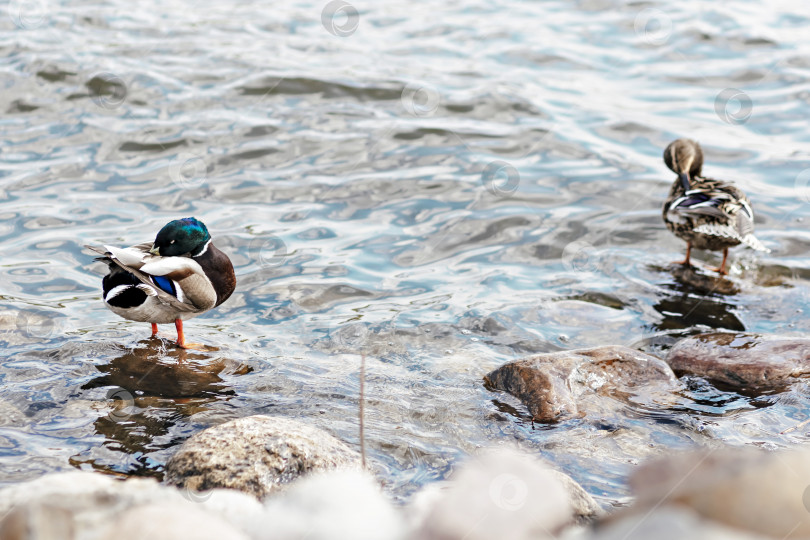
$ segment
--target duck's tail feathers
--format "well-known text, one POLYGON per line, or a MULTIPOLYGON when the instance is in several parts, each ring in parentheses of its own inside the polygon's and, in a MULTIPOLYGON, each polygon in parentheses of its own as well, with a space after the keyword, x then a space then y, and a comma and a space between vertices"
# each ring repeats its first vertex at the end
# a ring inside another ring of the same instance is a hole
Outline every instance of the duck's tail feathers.
POLYGON ((752 249, 766 253, 770 253, 770 249, 766 247, 751 233, 741 236, 732 226, 713 224, 702 224, 693 230, 698 233, 732 239, 744 244, 752 249))
POLYGON ((765 253, 769 253, 772 251, 766 247, 752 234, 746 234, 741 240, 745 245, 757 251, 760 251, 765 253))
POLYGON ((106 256, 107 254, 106 250, 102 247, 89 245, 84 245, 84 247, 90 250, 100 254, 106 256))
POLYGON ((713 224, 702 224, 693 230, 698 233, 736 240, 757 251, 770 253, 770 249, 766 247, 751 233, 741 236, 732 226, 713 224))
POLYGON ((87 245, 84 245, 84 247, 103 256, 100 257, 96 257, 94 260, 101 262, 110 262, 109 253, 102 247, 87 245))

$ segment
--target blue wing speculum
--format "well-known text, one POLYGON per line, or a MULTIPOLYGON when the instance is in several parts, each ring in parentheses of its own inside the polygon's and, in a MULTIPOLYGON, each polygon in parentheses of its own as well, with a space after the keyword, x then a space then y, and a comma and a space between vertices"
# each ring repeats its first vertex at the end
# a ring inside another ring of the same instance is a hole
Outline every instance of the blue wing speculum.
POLYGON ((177 297, 177 291, 174 282, 170 279, 166 277, 162 276, 151 276, 152 280, 158 288, 167 293, 173 296, 177 297))

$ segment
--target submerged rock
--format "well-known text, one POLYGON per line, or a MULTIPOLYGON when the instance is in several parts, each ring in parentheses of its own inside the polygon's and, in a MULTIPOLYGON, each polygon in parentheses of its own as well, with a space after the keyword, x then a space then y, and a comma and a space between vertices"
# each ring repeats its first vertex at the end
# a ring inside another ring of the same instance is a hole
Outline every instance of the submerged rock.
POLYGON ((641 402, 665 403, 669 398, 671 392, 680 388, 677 378, 667 364, 659 358, 619 345, 593 348, 542 354, 522 360, 509 363, 489 373, 484 379, 489 387, 507 392, 515 396, 524 403, 535 421, 542 422, 556 421, 571 416, 582 416, 591 411, 597 411, 615 407, 616 403, 641 402), (605 402, 604 397, 612 398, 613 405, 605 402))
POLYGON ((810 374, 810 339, 741 333, 708 333, 687 338, 678 342, 670 351, 666 360, 675 372, 692 374, 739 389, 762 390, 777 389, 783 387, 797 377, 810 374))
MULTIPOLYGON (((635 504, 617 517, 639 525, 668 508, 687 508, 706 520, 752 534, 776 538, 810 538, 810 450, 767 452, 750 449, 714 449, 679 454, 647 463, 631 476, 630 484, 637 497, 635 504)), ((669 529, 666 520, 659 520, 662 533, 669 529)), ((715 538, 707 535, 689 535, 690 538, 715 538)), ((597 535, 596 538, 614 538, 609 535, 597 535)), ((656 533, 645 538, 660 537, 656 533)))
POLYGON ((560 471, 551 469, 552 473, 565 489, 568 495, 568 499, 572 510, 572 519, 577 523, 586 523, 603 515, 603 511, 595 500, 581 485, 568 475, 560 471))
POLYGON ((356 468, 360 463, 359 454, 337 439, 322 430, 292 419, 259 415, 237 419, 205 430, 188 439, 166 464, 165 482, 199 492, 217 488, 236 489, 260 498, 280 489, 298 477, 309 473, 345 467, 356 468))

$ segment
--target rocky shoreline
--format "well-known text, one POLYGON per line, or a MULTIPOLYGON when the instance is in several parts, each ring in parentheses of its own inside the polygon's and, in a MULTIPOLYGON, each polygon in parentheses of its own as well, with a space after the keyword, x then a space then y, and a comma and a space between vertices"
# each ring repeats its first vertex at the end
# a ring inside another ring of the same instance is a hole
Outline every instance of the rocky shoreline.
MULTIPOLYGON (((258 415, 233 420, 205 429, 185 441, 167 462, 163 483, 143 478, 120 479, 95 472, 54 473, 0 490, 0 536, 3 540, 149 538, 242 539, 417 539, 564 538, 594 540, 649 538, 810 538, 810 450, 767 451, 716 446, 685 452, 668 452, 646 460, 629 475, 634 501, 623 509, 601 504, 576 481, 536 455, 512 448, 481 449, 457 466, 447 481, 429 484, 402 506, 388 499, 374 475, 362 467, 358 452, 323 430, 289 418, 258 415)), ((485 376, 482 383, 492 392, 507 392, 521 401, 534 422, 553 423, 573 418, 599 418, 606 414, 672 408, 685 384, 677 376, 692 375, 747 393, 776 392, 807 375, 810 340, 739 333, 713 333, 689 337, 676 344, 664 359, 624 347, 614 346, 539 354, 503 365, 485 376)))
MULTIPOLYGON (((749 449, 715 449, 678 454, 646 462, 629 478, 636 500, 629 507, 607 512, 577 483, 539 458, 511 449, 485 449, 462 463, 449 480, 428 485, 404 506, 397 506, 385 496, 372 474, 349 463, 303 474, 258 499, 252 482, 234 483, 232 489, 217 488, 201 492, 159 483, 153 479, 120 479, 93 472, 56 473, 0 490, 0 538, 7 540, 106 540, 195 538, 200 540, 321 539, 528 539, 557 538, 591 540, 660 538, 753 539, 810 537, 810 450, 771 452, 749 449)), ((268 422, 277 418, 252 416, 251 421, 268 422)), ((227 467, 218 474, 229 474, 227 467)))

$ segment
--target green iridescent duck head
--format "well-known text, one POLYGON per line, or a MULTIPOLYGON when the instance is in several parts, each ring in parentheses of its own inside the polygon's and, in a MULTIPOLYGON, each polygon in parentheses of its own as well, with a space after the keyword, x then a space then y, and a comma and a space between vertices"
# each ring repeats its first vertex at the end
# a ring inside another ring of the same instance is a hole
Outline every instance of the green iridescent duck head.
POLYGON ((157 234, 151 253, 163 256, 179 256, 188 254, 195 256, 203 252, 207 243, 211 237, 205 225, 194 217, 190 217, 172 221, 165 225, 157 234))

